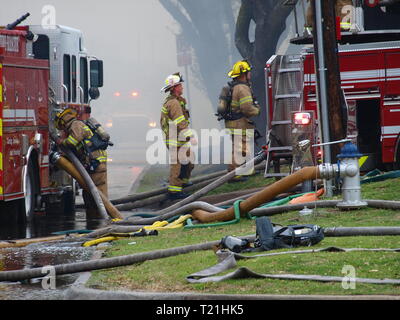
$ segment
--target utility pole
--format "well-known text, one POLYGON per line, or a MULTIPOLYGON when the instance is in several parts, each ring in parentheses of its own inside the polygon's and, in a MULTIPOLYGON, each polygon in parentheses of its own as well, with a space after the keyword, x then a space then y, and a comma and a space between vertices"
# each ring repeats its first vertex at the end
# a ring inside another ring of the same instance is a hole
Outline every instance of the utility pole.
MULTIPOLYGON (((316 91, 318 102, 318 108, 322 137, 322 143, 326 143, 341 140, 346 138, 346 130, 345 103, 341 87, 337 39, 335 8, 335 0, 311 0, 314 16, 313 34, 315 65, 316 81, 316 91)), ((328 145, 323 146, 323 158, 324 162, 329 163, 335 162, 337 154, 341 151, 338 144, 328 145)), ((326 180, 326 196, 332 196, 332 183, 326 180)))
POLYGON ((187 94, 186 95, 188 107, 189 110, 191 105, 190 103, 189 78, 189 67, 192 63, 192 49, 191 47, 184 38, 182 34, 178 34, 177 36, 176 34, 177 54, 177 58, 178 66, 181 67, 183 66, 185 71, 185 80, 186 84, 185 86, 187 94))
POLYGON ((190 110, 191 104, 190 92, 189 83, 189 70, 188 65, 185 65, 184 68, 185 72, 186 90, 186 95, 189 108, 190 110))

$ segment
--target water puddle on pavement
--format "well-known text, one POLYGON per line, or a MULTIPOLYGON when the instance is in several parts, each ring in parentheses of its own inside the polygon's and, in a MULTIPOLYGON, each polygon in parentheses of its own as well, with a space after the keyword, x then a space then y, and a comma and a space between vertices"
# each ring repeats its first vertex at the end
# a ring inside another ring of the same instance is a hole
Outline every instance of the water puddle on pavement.
MULTIPOLYGON (((95 249, 81 247, 79 242, 64 241, 62 242, 47 242, 32 244, 25 247, 0 249, 0 271, 15 270, 89 260, 95 249)), ((15 226, 15 224, 0 223, 0 241, 52 236, 71 230, 89 231, 103 227, 107 222, 103 220, 97 220, 87 221, 84 209, 77 211, 75 215, 63 216, 49 216, 39 214, 35 215, 33 221, 25 226, 15 226)), ((42 278, 34 279, 30 281, 8 283, 0 282, 0 300, 56 300, 63 299, 64 291, 78 278, 77 274, 56 276, 56 289, 43 289, 42 278)), ((131 159, 127 162, 120 162, 118 153, 114 155, 115 161, 111 162, 108 169, 109 183, 109 195, 110 199, 128 194, 134 181, 142 174, 143 166, 132 166, 131 159)), ((83 203, 82 196, 78 196, 77 203, 83 203)))
MULTIPOLYGON (((28 245, 20 248, 8 248, 0 249, 0 271, 5 271, 25 269, 89 260, 95 249, 90 247, 82 247, 80 241, 72 239, 68 240, 34 243, 28 245)), ((37 215, 29 225, 10 228, 3 225, 0 226, 0 240, 11 240, 52 236, 65 233, 71 230, 77 230, 84 231, 93 230, 101 227, 105 224, 105 220, 100 220, 86 221, 84 212, 77 212, 75 216, 71 215, 66 217, 54 216, 49 217, 37 215)), ((55 285, 52 289, 47 289, 43 278, 32 279, 28 281, 14 282, 12 283, 0 282, 0 300, 58 300, 63 299, 64 291, 78 278, 77 274, 56 276, 55 285)), ((43 276, 47 276, 46 271, 43 276)))

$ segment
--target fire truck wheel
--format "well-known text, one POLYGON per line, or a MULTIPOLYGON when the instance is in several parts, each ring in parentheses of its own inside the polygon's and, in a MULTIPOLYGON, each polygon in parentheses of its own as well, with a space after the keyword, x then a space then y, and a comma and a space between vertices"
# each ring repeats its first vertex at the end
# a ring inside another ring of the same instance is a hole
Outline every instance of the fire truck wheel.
POLYGON ((28 168, 28 173, 26 178, 25 187, 25 198, 22 203, 22 208, 21 213, 27 221, 31 221, 32 220, 35 209, 36 190, 35 181, 35 177, 34 172, 31 165, 29 165, 28 168))

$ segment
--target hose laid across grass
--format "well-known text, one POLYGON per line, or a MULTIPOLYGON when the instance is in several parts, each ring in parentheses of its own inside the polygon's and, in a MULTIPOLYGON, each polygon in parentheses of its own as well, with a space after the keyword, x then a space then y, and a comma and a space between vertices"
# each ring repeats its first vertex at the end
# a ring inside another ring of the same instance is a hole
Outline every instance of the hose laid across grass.
MULTIPOLYGON (((119 198, 111 200, 114 205, 129 204, 131 205, 126 207, 120 207, 124 210, 132 210, 129 208, 139 208, 157 202, 163 201, 167 199, 164 195, 168 193, 168 188, 163 188, 156 189, 151 191, 134 194, 119 198), (138 202, 142 200, 144 202, 138 202)), ((191 192, 200 188, 202 188, 218 178, 229 173, 225 170, 216 172, 206 175, 198 177, 194 177, 191 181, 194 185, 189 187, 184 188, 185 192, 191 192)), ((255 170, 261 169, 262 167, 260 162, 259 164, 255 165, 255 170)))
MULTIPOLYGON (((220 240, 203 243, 153 251, 134 254, 109 258, 105 258, 94 260, 56 265, 54 267, 56 275, 60 275, 111 268, 129 265, 150 260, 160 259, 201 250, 208 250, 220 244, 220 240)), ((393 235, 400 235, 400 227, 339 227, 325 228, 330 232, 324 233, 327 237, 344 236, 351 236, 368 235, 372 236, 393 235)), ((5 281, 19 281, 46 276, 47 272, 43 273, 43 268, 40 267, 36 268, 0 272, 0 282, 5 281)), ((247 239, 252 243, 256 236, 246 236, 239 238, 247 239)))
POLYGON ((239 175, 241 171, 247 168, 252 167, 254 168, 256 165, 265 160, 266 156, 266 152, 262 151, 255 157, 247 162, 241 166, 221 177, 211 183, 188 197, 180 201, 175 204, 160 211, 158 215, 162 215, 171 211, 179 208, 189 203, 193 202, 213 190, 227 182, 236 176, 239 175))
POLYGON ((223 209, 205 202, 196 201, 191 203, 190 203, 161 215, 159 215, 152 217, 146 218, 134 217, 130 217, 123 220, 114 222, 113 225, 148 225, 161 220, 167 220, 175 216, 187 213, 193 211, 191 210, 199 209, 217 211, 222 211, 223 209))
MULTIPOLYGON (((259 192, 244 201, 240 205, 240 211, 243 216, 253 209, 271 200, 278 195, 297 185, 303 181, 319 178, 319 172, 318 167, 305 167, 294 173, 268 186, 259 192)), ((193 218, 204 223, 222 221, 228 221, 234 219, 234 208, 232 207, 222 211, 214 212, 210 212, 203 210, 194 210, 192 213, 193 218)))
MULTIPOLYGON (((111 202, 115 205, 136 202, 136 201, 150 198, 167 193, 168 189, 169 188, 163 187, 165 188, 161 188, 146 192, 139 193, 130 195, 123 197, 111 200, 111 202)), ((193 184, 197 184, 201 182, 213 180, 227 173, 226 171, 221 171, 217 172, 206 175, 200 177, 196 177, 191 180, 193 184)))
MULTIPOLYGON (((152 205, 168 200, 168 195, 166 194, 161 194, 156 196, 155 196, 147 198, 148 199, 137 200, 133 202, 125 203, 117 205, 116 206, 117 209, 121 211, 126 211, 133 210, 133 209, 146 207, 152 205)), ((212 179, 210 180, 202 181, 197 183, 192 186, 187 187, 185 188, 185 192, 192 192, 199 189, 203 188, 209 185, 216 180, 212 179)))

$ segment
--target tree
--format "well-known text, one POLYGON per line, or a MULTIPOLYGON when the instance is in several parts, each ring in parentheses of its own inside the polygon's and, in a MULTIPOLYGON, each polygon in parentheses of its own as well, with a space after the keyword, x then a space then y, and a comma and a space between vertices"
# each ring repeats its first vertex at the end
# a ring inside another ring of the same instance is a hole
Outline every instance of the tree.
MULTIPOLYGON (((283 6, 283 1, 269 0, 158 0, 180 25, 183 35, 192 46, 197 56, 198 66, 192 67, 193 71, 204 85, 210 100, 216 104, 222 85, 228 80, 226 75, 233 63, 242 58, 248 59, 253 66, 252 79, 254 92, 261 106, 266 106, 264 70, 266 61, 274 54, 279 38, 286 27, 285 20, 292 10, 292 6, 283 6), (255 38, 253 42, 248 38, 252 20, 255 24, 255 38), (241 7, 235 22, 235 7, 241 7)), ((261 116, 255 119, 257 127, 261 133, 265 132, 266 122, 266 108, 262 107, 261 116)))
POLYGON ((181 33, 184 38, 193 48, 197 58, 197 65, 192 65, 191 69, 200 84, 202 84, 211 102, 216 106, 221 87, 227 80, 227 74, 233 62, 240 57, 238 52, 234 45, 235 20, 234 9, 236 4, 238 8, 240 4, 239 0, 159 0, 162 5, 172 16, 177 21, 181 28, 181 33))
MULTIPOLYGON (((282 33, 286 27, 285 22, 293 7, 283 5, 283 1, 269 0, 242 0, 241 7, 237 19, 235 37, 235 43, 242 57, 248 59, 251 63, 253 67, 252 76, 253 90, 261 106, 266 105, 264 68, 267 61, 275 52, 278 41, 282 33), (249 30, 251 26, 251 21, 255 22, 255 38, 252 43, 249 38, 249 30)), ((266 108, 263 107, 261 116, 255 119, 256 124, 261 133, 265 133, 266 123, 266 108)))

